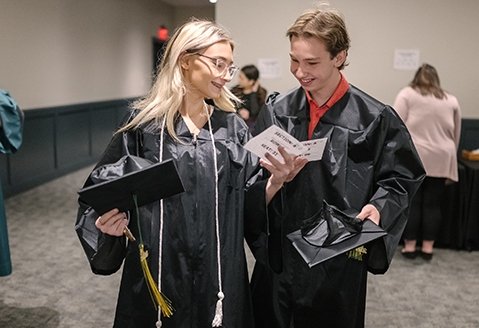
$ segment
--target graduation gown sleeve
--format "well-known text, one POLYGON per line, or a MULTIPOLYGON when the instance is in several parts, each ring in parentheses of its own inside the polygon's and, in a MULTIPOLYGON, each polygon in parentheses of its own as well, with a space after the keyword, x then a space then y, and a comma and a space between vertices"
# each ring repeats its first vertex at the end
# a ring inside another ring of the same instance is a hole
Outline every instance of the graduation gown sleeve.
MULTIPOLYGON (((97 274, 108 275, 117 272, 121 266, 126 253, 126 240, 123 236, 119 237, 110 236, 102 233, 95 227, 95 220, 103 213, 97 213, 86 204, 80 202, 75 229, 89 261, 92 271, 97 274)), ((131 152, 136 151, 136 137, 135 132, 129 132, 127 133, 115 134, 96 167, 115 162, 123 156, 131 152)), ((85 181, 84 188, 93 184, 91 176, 85 181)))

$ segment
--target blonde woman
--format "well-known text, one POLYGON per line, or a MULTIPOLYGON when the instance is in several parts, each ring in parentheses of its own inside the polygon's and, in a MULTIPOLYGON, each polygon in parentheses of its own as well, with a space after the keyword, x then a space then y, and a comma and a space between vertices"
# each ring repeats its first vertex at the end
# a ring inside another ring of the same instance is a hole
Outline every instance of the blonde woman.
MULTIPOLYGON (((115 272, 123 265, 123 273, 118 300, 114 327, 252 327, 252 319, 246 262, 243 244, 243 191, 248 175, 256 164, 242 146, 248 139, 248 128, 242 119, 235 113, 234 102, 238 100, 225 86, 239 69, 233 64, 233 41, 225 30, 212 22, 193 19, 179 28, 168 42, 154 85, 148 95, 134 104, 132 114, 124 126, 116 133, 97 166, 113 163, 128 153, 143 157, 153 163, 173 159, 185 188, 183 193, 140 207, 138 220, 114 209, 104 213, 96 213, 86 204, 81 203, 77 223, 77 230, 94 273, 107 275, 115 272), (165 314, 152 304, 150 294, 140 264, 137 242, 128 242, 122 233, 127 225, 138 241, 140 235, 148 251, 148 265, 159 290, 171 301, 172 313, 165 314)), ((94 184, 90 175, 84 186, 94 184)))

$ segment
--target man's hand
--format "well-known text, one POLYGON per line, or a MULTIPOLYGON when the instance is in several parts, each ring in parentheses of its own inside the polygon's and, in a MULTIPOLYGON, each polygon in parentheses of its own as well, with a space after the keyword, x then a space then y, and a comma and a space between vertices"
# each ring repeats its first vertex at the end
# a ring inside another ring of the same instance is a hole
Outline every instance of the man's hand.
POLYGON ((266 157, 268 161, 260 160, 261 166, 267 169, 271 174, 266 187, 266 199, 268 204, 278 190, 280 190, 284 183, 292 181, 299 172, 306 164, 308 160, 302 157, 290 155, 281 145, 278 149, 284 160, 284 164, 274 158, 273 156, 266 152, 266 157))
POLYGON ((361 211, 357 216, 360 220, 369 219, 375 223, 377 225, 381 224, 380 223, 380 214, 376 207, 371 204, 368 204, 363 207, 361 211))

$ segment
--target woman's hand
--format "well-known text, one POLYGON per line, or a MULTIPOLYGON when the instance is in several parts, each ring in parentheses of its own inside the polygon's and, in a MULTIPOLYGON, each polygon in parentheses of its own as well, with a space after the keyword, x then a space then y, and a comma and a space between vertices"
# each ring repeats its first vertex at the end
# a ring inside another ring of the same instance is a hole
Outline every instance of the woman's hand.
POLYGON ((265 154, 268 161, 260 160, 260 165, 268 170, 271 174, 266 186, 266 200, 268 204, 277 192, 280 190, 285 183, 292 181, 299 172, 306 164, 308 160, 302 157, 292 155, 286 152, 283 146, 278 148, 278 149, 284 160, 284 164, 274 158, 270 153, 265 154))
POLYGON ((96 220, 95 225, 101 232, 113 236, 122 236, 126 227, 128 223, 127 215, 123 212, 119 212, 119 210, 115 208, 107 212, 102 215, 96 220))
POLYGON ((249 119, 250 115, 249 109, 248 111, 246 108, 242 108, 238 110, 238 113, 245 121, 249 119))

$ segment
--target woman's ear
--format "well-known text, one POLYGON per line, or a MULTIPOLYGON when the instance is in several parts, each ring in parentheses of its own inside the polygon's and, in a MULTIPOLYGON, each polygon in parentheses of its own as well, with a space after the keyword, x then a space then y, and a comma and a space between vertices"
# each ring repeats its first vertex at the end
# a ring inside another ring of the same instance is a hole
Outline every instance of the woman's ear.
POLYGON ((189 69, 190 61, 191 56, 189 56, 185 53, 184 53, 180 56, 179 60, 180 64, 182 68, 182 69, 187 70, 189 69))

